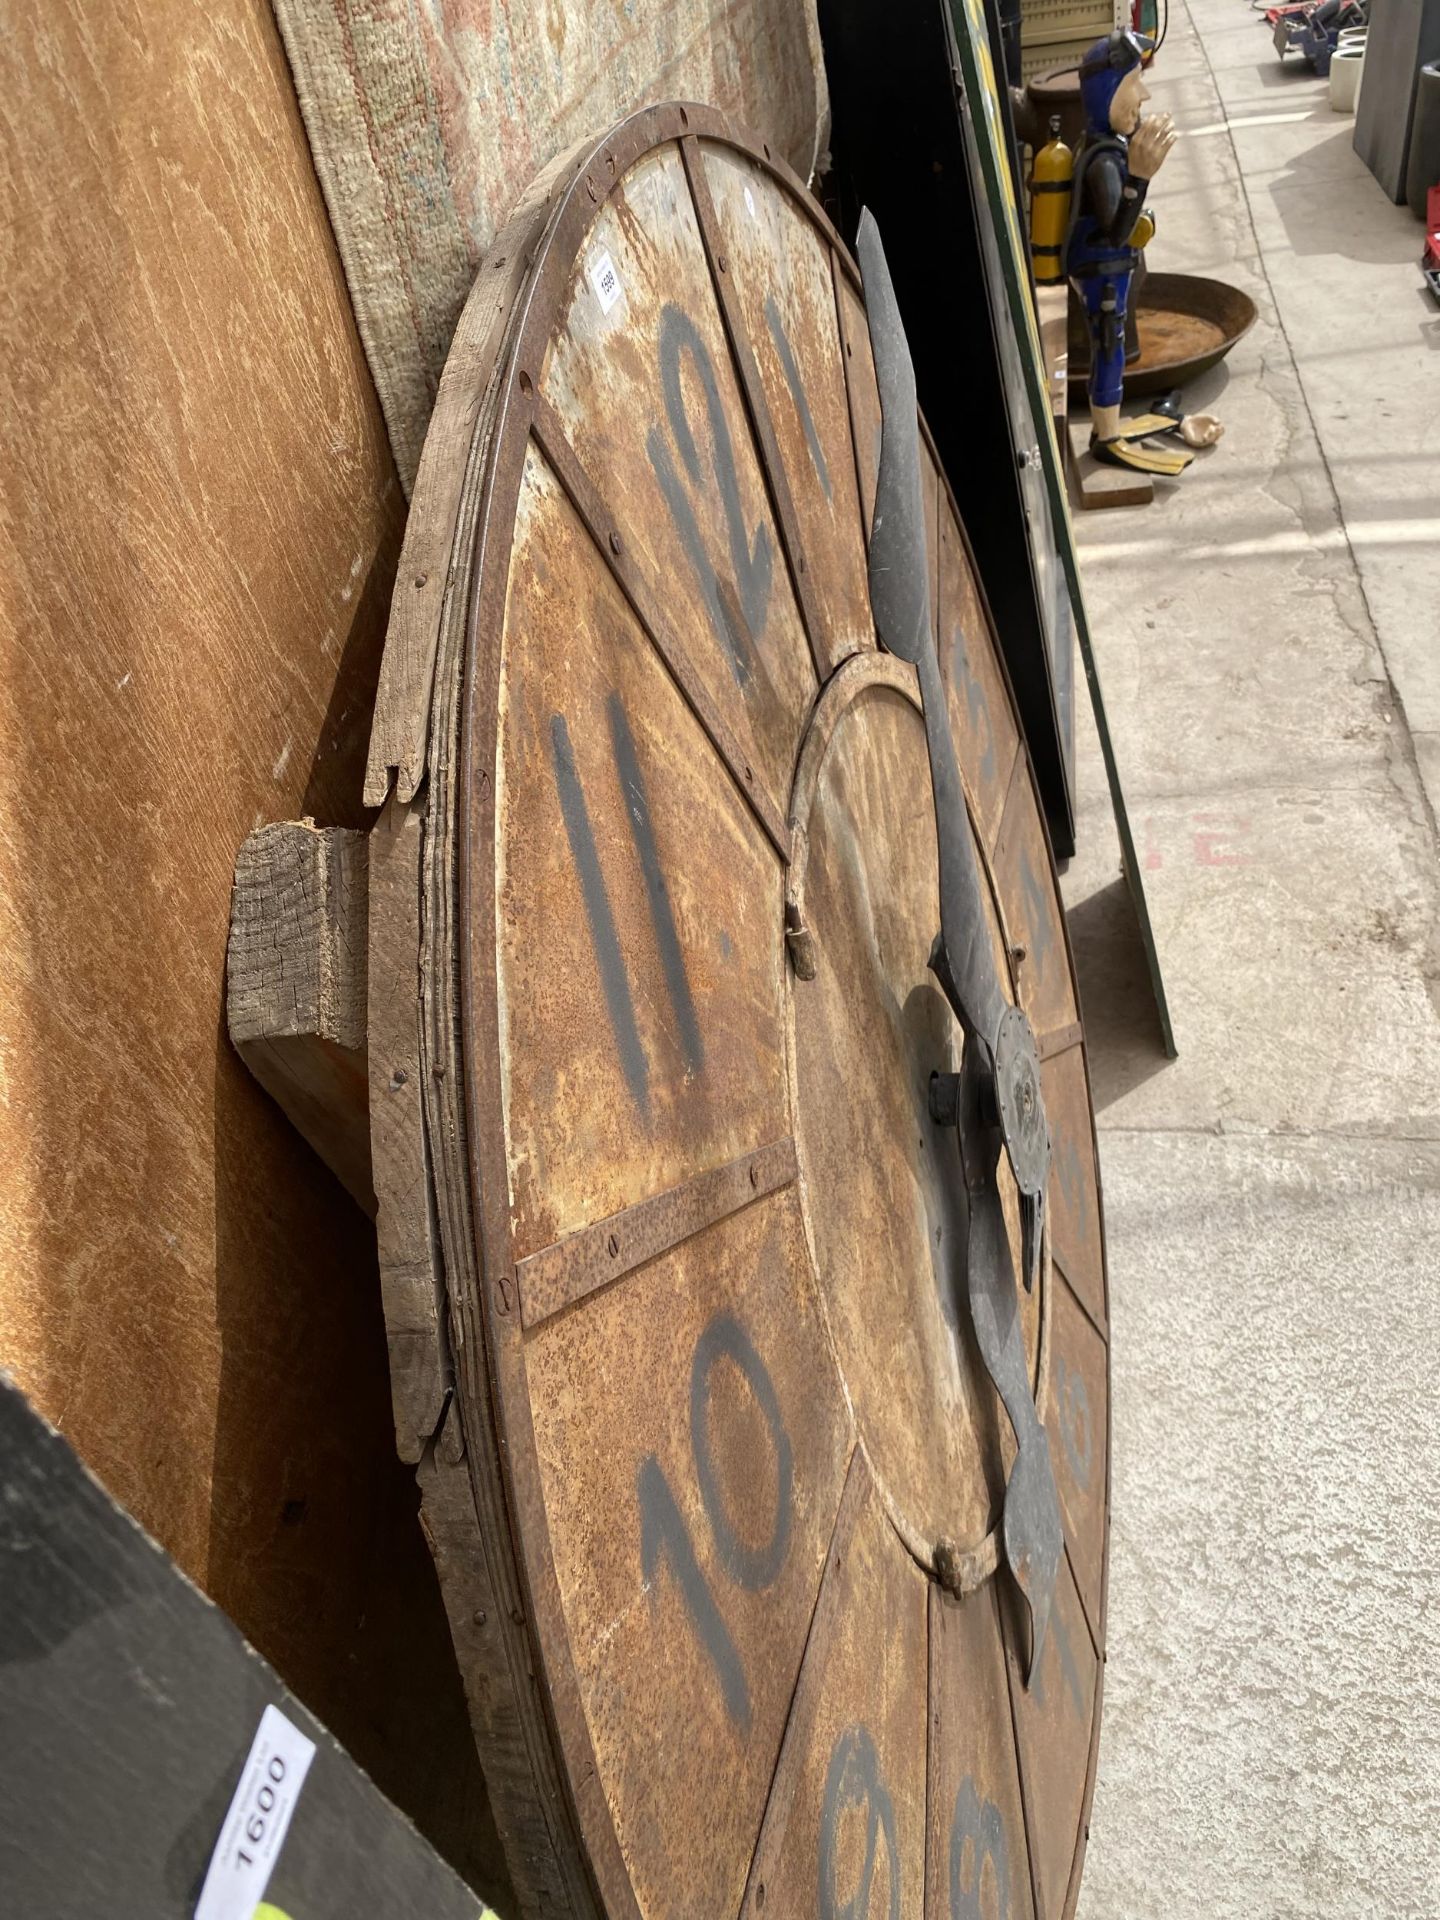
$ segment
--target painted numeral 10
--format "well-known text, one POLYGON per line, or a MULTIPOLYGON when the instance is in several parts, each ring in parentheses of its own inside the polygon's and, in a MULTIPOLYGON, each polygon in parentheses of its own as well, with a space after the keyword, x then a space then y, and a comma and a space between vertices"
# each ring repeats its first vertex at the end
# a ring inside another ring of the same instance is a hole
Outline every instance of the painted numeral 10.
MULTIPOLYGON (((793 1496, 793 1456, 774 1385, 748 1334, 732 1314, 724 1311, 708 1323, 697 1340, 691 1365, 690 1436, 697 1484, 720 1566, 731 1581, 746 1591, 764 1591, 774 1582, 785 1562, 790 1542, 793 1496), (728 1514, 714 1462, 710 1432, 710 1391, 713 1368, 723 1360, 738 1368, 768 1427, 776 1473, 775 1519, 769 1540, 759 1548, 749 1545, 728 1514)), ((655 1453, 644 1458, 637 1475, 642 1577, 654 1596, 661 1560, 666 1562, 714 1670, 729 1717, 744 1732, 751 1726, 751 1701, 744 1666, 719 1605, 700 1566, 687 1522, 655 1453)))

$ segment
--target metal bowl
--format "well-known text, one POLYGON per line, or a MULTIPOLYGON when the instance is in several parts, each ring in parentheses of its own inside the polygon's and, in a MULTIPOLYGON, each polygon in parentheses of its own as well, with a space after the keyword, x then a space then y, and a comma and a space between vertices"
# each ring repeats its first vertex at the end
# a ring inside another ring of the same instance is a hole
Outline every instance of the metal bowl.
MULTIPOLYGON (((1137 359, 1127 360, 1124 383, 1127 397, 1158 393, 1186 383, 1222 360, 1256 320, 1256 306, 1246 294, 1218 280, 1192 275, 1151 272, 1134 289, 1140 351, 1137 359)), ((1082 386, 1089 374, 1089 339, 1083 310, 1072 297, 1069 314, 1069 381, 1082 386)))

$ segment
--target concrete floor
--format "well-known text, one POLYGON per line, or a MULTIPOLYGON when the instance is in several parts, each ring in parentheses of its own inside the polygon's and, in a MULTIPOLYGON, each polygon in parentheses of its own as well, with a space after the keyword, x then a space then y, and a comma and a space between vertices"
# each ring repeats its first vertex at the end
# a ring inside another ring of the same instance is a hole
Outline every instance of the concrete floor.
POLYGON ((1440 1235, 1440 1047, 1435 819, 1440 782, 1440 315, 1420 286, 1420 225, 1388 202, 1350 147, 1353 129, 1308 69, 1282 67, 1245 0, 1176 0, 1152 91, 1186 136, 1151 193, 1160 221, 1151 264, 1230 278, 1258 302, 1259 324, 1200 392, 1226 419, 1226 441, 1147 508, 1077 517, 1091 621, 1182 1054, 1173 1065, 1160 1058, 1122 885, 1097 745, 1081 716, 1079 852, 1066 881, 1093 1039, 1111 1263, 1115 1424, 1107 1710, 1080 1920, 1329 1920, 1329 1916, 1440 1917, 1440 1406, 1435 1272, 1440 1235))

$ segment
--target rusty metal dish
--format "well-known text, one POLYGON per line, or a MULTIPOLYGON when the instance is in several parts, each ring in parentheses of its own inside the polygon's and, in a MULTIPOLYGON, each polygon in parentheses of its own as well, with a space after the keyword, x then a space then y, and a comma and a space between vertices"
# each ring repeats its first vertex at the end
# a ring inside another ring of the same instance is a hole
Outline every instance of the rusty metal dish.
MULTIPOLYGON (((1221 361, 1253 325, 1257 311, 1250 297, 1230 285, 1204 276, 1151 272, 1138 281, 1136 308, 1140 353, 1136 360, 1127 360, 1124 383, 1127 396, 1153 395, 1185 384, 1221 361)), ((1069 378, 1073 386, 1085 384, 1089 367, 1089 339, 1082 311, 1072 296, 1069 313, 1069 378)))
MULTIPOLYGON (((857 273, 815 202, 765 148, 701 107, 645 111, 554 171, 483 264, 439 395, 402 557, 366 792, 385 806, 371 846, 371 1129, 398 1432, 418 1464, 423 1504, 518 1912, 639 1917, 1003 1912, 1052 1920, 1074 1911, 1099 1731, 1109 1479, 1108 1316, 1099 1188, 1084 1038, 1054 870, 1004 671, 954 504, 927 445, 922 466, 934 629, 996 968, 1034 1028, 1054 1152, 1042 1275, 1019 1309, 1037 1410, 1049 1429, 1067 1544, 1035 1685, 1026 1687, 1023 1612, 995 1570, 1010 1431, 965 1319, 957 1158, 927 1110, 930 1071, 956 1062, 962 1037, 926 966, 937 923, 935 810, 915 670, 875 646, 866 578, 881 417, 857 273)), ((1018 1263, 1014 1185, 1001 1198, 1018 1263)))

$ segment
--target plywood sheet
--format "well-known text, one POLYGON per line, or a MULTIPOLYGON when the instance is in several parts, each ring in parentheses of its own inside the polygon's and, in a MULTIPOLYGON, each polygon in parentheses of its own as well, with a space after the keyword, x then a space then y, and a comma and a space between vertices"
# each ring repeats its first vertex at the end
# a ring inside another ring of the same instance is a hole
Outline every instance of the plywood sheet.
POLYGON ((291 815, 357 825, 364 740, 403 507, 273 22, 264 0, 222 0, 202 10, 170 0, 63 0, 13 21, 1 47, 0 402, 7 428, 0 538, 0 738, 9 772, 0 865, 0 1358, 86 1461, 405 1805, 468 1845, 453 1796, 474 1797, 461 1703, 408 1474, 394 1461, 372 1230, 235 1058, 224 1035, 224 967, 233 856, 251 827, 291 815))

